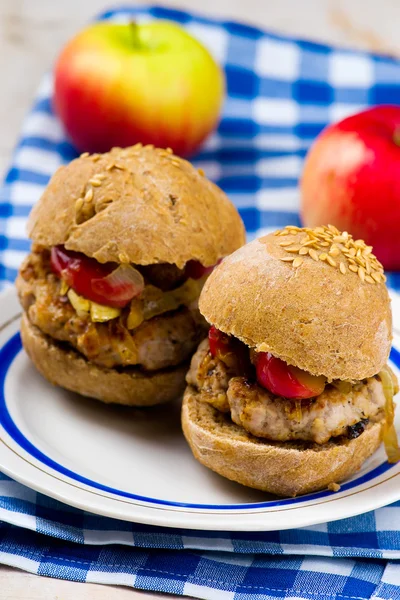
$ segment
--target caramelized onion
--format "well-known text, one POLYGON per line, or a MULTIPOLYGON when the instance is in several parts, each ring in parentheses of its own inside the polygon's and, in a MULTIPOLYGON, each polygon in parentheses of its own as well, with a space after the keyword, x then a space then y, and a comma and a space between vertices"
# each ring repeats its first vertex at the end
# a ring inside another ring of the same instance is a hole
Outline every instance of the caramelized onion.
POLYGON ((388 368, 385 366, 379 374, 382 384, 385 397, 385 421, 383 428, 382 437, 389 463, 397 463, 400 459, 400 450, 398 442, 397 435, 394 425, 394 415, 395 409, 393 399, 395 389, 392 376, 388 368))
POLYGON ((353 386, 352 385, 349 381, 335 380, 330 383, 334 387, 340 392, 347 395, 351 392, 353 386))
POLYGON ((138 327, 142 323, 144 319, 142 301, 140 298, 134 298, 130 304, 130 310, 127 319, 127 329, 132 330, 138 327))
POLYGON ((295 406, 295 408, 293 412, 293 415, 296 421, 300 422, 302 418, 302 404, 301 400, 296 399, 294 400, 295 406))
POLYGON ((77 294, 71 287, 67 294, 69 300, 71 304, 79 316, 88 315, 90 310, 90 301, 77 294))
POLYGON ((175 310, 182 305, 188 306, 195 300, 197 300, 200 293, 203 282, 199 280, 195 281, 189 278, 182 286, 171 291, 163 292, 158 288, 148 284, 141 296, 143 303, 143 314, 145 321, 153 317, 169 311, 175 310))
POLYGON ((124 291, 128 301, 137 296, 143 291, 145 285, 144 283, 144 279, 141 273, 130 265, 126 264, 121 264, 114 270, 105 277, 92 280, 92 288, 94 292, 99 293, 108 292, 112 297, 112 292, 116 291, 120 292, 124 291))
POLYGON ((121 312, 121 309, 102 305, 92 301, 90 304, 90 315, 92 322, 106 322, 114 319, 120 316, 121 312))

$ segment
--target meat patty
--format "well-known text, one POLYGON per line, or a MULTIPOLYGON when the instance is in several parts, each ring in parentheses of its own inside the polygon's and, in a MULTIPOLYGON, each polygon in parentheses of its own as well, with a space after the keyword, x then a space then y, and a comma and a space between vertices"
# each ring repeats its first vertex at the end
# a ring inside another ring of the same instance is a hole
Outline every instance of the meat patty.
POLYGON ((190 369, 186 377, 187 383, 202 391, 202 399, 222 412, 230 412, 230 407, 226 394, 229 385, 229 381, 233 374, 223 362, 217 359, 212 357, 209 351, 209 344, 208 339, 204 339, 201 343, 197 351, 193 356, 190 369))
POLYGON ((175 366, 189 359, 195 348, 206 332, 205 323, 196 308, 182 307, 175 311, 164 314, 145 321, 136 329, 129 331, 126 326, 126 316, 124 312, 119 318, 103 323, 93 323, 88 315, 78 315, 66 297, 61 295, 61 281, 51 272, 46 256, 39 256, 32 254, 25 263, 17 280, 17 287, 21 303, 30 321, 44 333, 57 340, 68 343, 92 362, 100 366, 111 368, 138 365, 149 371, 175 366))
POLYGON ((381 382, 374 378, 370 378, 364 383, 354 385, 349 393, 344 394, 331 385, 326 387, 323 393, 310 401, 293 401, 275 396, 257 384, 249 383, 243 378, 235 377, 230 380, 227 394, 232 420, 257 437, 265 438, 277 441, 303 440, 324 444, 331 438, 347 434, 348 428, 364 420, 377 421, 382 420, 385 398, 381 382))
MULTIPOLYGON (((313 399, 298 401, 277 397, 256 383, 251 383, 246 379, 233 372, 218 358, 213 358, 209 352, 208 340, 204 340, 192 360, 191 367, 186 381, 201 391, 201 398, 219 410, 230 413, 233 421, 257 437, 278 441, 301 440, 324 444, 332 437, 348 434, 350 427, 352 434, 356 424, 368 421, 380 421, 384 415, 385 397, 382 384, 378 376, 370 378, 350 386, 346 392, 342 392, 333 385, 328 385, 320 396, 313 399)), ((362 433, 362 425, 355 433, 362 433)), ((393 374, 394 384, 396 380, 393 374)))

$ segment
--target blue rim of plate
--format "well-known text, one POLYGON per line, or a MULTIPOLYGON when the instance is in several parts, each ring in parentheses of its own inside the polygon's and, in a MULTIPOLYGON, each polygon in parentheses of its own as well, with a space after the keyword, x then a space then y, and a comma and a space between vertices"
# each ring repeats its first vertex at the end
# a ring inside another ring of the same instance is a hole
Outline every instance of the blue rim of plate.
MULTIPOLYGON (((9 413, 5 395, 5 382, 7 374, 14 360, 22 349, 20 334, 16 333, 6 342, 0 350, 0 424, 15 443, 33 458, 62 475, 66 476, 74 481, 85 485, 97 490, 118 496, 151 504, 183 508, 218 510, 248 510, 300 504, 306 502, 331 496, 335 493, 325 490, 296 498, 288 498, 254 503, 232 504, 199 504, 179 502, 147 497, 113 488, 92 480, 81 475, 60 464, 46 455, 29 441, 19 429, 9 413)), ((372 480, 396 466, 386 461, 379 466, 357 478, 341 485, 341 492, 346 491, 372 480)), ((396 367, 400 368, 400 353, 394 346, 391 351, 390 358, 396 367)))

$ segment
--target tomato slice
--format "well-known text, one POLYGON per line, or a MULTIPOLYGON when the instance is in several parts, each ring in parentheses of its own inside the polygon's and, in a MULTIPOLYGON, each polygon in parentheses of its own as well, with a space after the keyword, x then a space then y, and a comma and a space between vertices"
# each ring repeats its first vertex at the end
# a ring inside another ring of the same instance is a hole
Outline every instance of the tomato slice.
POLYGON ((204 267, 199 261, 193 260, 188 261, 185 266, 185 276, 195 280, 200 279, 204 276, 210 274, 215 267, 223 260, 220 258, 216 264, 208 267, 204 267))
POLYGON ((51 251, 51 266, 54 273, 65 281, 78 294, 94 302, 111 307, 125 307, 133 297, 141 293, 143 286, 143 278, 137 271, 128 265, 118 265, 114 263, 100 263, 95 260, 80 253, 67 250, 62 246, 54 246, 51 251))
POLYGON ((323 392, 326 382, 326 378, 322 376, 318 377, 312 375, 302 370, 290 365, 268 353, 260 353, 256 356, 256 370, 257 380, 260 385, 278 396, 296 399, 304 399, 317 396, 323 392))

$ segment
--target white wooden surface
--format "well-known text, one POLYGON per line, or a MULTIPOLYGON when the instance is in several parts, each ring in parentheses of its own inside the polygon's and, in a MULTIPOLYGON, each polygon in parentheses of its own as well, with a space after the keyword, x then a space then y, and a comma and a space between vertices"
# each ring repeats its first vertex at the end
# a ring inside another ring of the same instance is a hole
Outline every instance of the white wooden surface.
MULTIPOLYGON (((111 0, 0 0, 0 177, 5 170, 24 115, 29 106, 41 75, 50 67, 64 42, 97 13, 113 4, 111 0)), ((170 0, 169 5, 240 20, 270 28, 281 32, 331 43, 373 50, 400 56, 400 39, 398 33, 400 18, 400 0, 278 0, 170 0)), ((144 593, 124 588, 107 587, 54 580, 42 578, 0 566, 0 600, 126 600, 160 598, 159 595, 144 593)), ((155 0, 151 4, 164 4, 155 0)))

